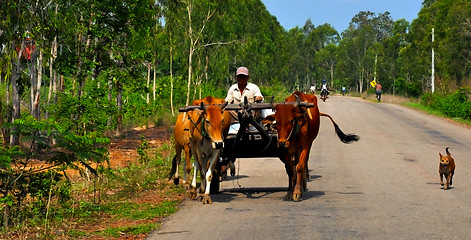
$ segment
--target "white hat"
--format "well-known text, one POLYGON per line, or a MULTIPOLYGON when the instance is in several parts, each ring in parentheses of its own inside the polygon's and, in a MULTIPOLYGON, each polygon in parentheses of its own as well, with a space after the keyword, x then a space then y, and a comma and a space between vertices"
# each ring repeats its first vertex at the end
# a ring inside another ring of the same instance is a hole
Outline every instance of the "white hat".
POLYGON ((239 67, 236 72, 236 76, 241 75, 249 76, 249 72, 247 68, 245 67, 239 67))

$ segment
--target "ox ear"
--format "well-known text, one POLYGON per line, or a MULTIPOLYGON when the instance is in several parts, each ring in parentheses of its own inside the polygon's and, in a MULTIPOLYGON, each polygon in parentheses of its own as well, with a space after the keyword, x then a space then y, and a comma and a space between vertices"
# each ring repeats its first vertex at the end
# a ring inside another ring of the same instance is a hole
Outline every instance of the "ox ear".
POLYGON ((274 124, 275 122, 275 114, 273 114, 266 116, 262 121, 262 125, 266 125, 265 126, 270 124, 274 124))

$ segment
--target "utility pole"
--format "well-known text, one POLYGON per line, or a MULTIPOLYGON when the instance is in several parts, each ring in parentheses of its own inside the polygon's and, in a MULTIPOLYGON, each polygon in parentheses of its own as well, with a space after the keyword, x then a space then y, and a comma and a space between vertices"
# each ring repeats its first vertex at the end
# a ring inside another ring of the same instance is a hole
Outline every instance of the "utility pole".
POLYGON ((435 89, 434 82, 435 77, 434 62, 434 47, 433 49, 434 41, 434 28, 432 28, 432 67, 431 72, 432 70, 431 81, 431 91, 433 94, 435 89))

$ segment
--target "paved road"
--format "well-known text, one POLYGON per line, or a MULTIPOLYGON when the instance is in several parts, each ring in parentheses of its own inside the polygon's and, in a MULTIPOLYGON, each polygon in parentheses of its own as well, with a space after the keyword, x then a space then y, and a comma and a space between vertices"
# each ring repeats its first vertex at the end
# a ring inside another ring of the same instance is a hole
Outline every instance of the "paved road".
POLYGON ((438 118, 396 105, 365 102, 355 98, 338 96, 319 103, 320 110, 331 115, 346 134, 353 132, 361 136, 360 142, 347 145, 338 140, 329 119, 322 118, 320 132, 311 149, 310 166, 311 180, 301 202, 283 201, 287 186, 287 177, 282 163, 276 159, 238 159, 239 174, 235 180, 223 182, 223 193, 213 196, 213 205, 204 205, 198 202, 189 200, 183 202, 182 209, 165 221, 160 229, 149 235, 148 239, 170 240, 205 239, 471 239, 471 130, 438 118), (443 153, 448 146, 457 165, 453 187, 446 191, 440 187, 438 174, 439 152, 443 153))

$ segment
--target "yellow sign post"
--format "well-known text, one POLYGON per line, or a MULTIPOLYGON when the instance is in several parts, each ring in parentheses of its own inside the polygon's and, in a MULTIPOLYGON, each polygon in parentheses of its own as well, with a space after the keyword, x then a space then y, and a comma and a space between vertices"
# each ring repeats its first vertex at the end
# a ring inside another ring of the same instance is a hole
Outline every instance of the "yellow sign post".
POLYGON ((376 80, 374 80, 370 82, 370 85, 373 87, 375 87, 377 83, 376 80))

